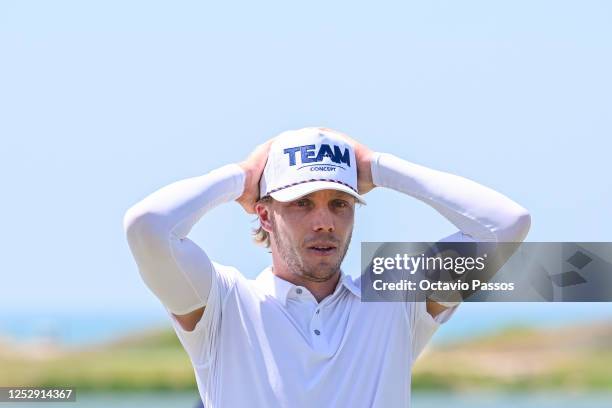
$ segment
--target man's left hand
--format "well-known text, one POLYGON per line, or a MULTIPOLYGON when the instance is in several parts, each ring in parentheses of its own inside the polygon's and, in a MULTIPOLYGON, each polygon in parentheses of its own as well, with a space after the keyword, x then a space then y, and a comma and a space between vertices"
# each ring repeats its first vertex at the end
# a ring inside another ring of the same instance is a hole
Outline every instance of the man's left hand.
POLYGON ((347 140, 354 148, 357 163, 358 185, 358 192, 363 195, 375 188, 376 186, 373 181, 371 169, 371 162, 374 152, 365 145, 358 142, 347 135, 346 134, 330 128, 318 128, 322 130, 332 132, 347 140))

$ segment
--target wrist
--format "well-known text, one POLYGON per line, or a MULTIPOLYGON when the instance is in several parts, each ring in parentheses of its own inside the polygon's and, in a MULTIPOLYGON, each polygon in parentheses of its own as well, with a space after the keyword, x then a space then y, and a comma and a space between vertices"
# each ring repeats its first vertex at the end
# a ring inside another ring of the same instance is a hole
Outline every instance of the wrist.
POLYGON ((241 169, 244 175, 243 179, 244 183, 243 186, 243 191, 240 197, 237 198, 236 201, 240 201, 248 191, 249 190, 248 186, 250 185, 252 178, 252 171, 251 171, 249 166, 244 162, 237 163, 237 164, 241 169))
POLYGON ((245 162, 241 162, 237 165, 243 170, 244 174, 245 182, 245 186, 247 186, 251 184, 252 180, 252 174, 253 172, 250 166, 245 162))
POLYGON ((380 158, 383 153, 381 152, 372 152, 370 159, 370 172, 372 179, 372 184, 376 187, 383 187, 380 174, 379 163, 380 158))

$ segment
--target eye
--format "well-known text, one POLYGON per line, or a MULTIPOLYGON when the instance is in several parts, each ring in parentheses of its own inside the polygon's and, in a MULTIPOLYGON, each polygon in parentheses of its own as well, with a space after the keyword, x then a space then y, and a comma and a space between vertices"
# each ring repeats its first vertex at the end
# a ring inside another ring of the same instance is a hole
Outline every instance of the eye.
POLYGON ((341 208, 345 208, 349 207, 349 203, 347 201, 339 199, 335 200, 334 199, 333 205, 336 207, 341 208))
POLYGON ((298 207, 305 207, 309 205, 309 200, 304 198, 296 201, 295 204, 298 207))

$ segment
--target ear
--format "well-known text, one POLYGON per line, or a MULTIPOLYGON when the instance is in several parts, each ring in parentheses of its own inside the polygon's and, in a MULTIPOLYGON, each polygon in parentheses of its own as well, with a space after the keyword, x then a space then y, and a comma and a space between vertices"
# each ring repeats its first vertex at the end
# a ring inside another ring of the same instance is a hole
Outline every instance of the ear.
POLYGON ((255 203, 255 211, 259 218, 260 224, 263 229, 269 233, 272 231, 271 209, 269 204, 260 202, 255 203))

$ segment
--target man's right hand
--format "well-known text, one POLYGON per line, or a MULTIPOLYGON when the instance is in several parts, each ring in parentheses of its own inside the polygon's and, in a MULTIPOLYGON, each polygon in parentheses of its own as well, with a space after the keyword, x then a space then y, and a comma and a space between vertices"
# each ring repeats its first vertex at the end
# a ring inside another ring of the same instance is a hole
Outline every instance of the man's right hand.
POLYGON ((259 182, 266 164, 271 143, 276 139, 272 138, 262 144, 258 145, 245 161, 238 163, 239 166, 245 171, 246 175, 245 185, 243 194, 236 200, 245 210, 248 214, 255 214, 255 204, 259 198, 259 182))

